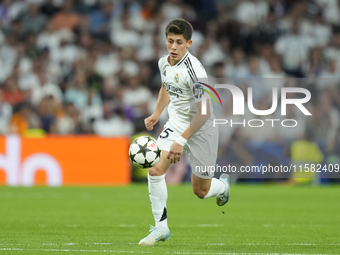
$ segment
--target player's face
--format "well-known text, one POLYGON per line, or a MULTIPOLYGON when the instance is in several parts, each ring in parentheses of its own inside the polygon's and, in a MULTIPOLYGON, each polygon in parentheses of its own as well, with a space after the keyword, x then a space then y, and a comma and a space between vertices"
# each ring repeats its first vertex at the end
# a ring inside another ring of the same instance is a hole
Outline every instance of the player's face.
POLYGON ((180 35, 171 33, 167 36, 166 40, 167 50, 169 54, 170 60, 170 64, 173 65, 180 61, 187 52, 192 43, 192 40, 186 40, 183 35, 180 35))

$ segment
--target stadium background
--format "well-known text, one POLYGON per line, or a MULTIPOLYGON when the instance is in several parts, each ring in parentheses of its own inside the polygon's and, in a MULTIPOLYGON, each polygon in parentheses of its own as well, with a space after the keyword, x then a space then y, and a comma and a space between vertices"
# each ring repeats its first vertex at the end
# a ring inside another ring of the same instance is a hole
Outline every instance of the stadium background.
MULTIPOLYGON (((232 129, 220 147, 222 162, 240 165, 275 164, 286 164, 292 160, 314 163, 340 163, 339 129, 340 121, 340 2, 335 0, 295 1, 271 0, 266 1, 204 0, 135 1, 131 0, 101 1, 39 0, 15 1, 5 0, 0 3, 1 30, 0 35, 0 133, 4 135, 16 134, 22 137, 17 148, 22 153, 17 157, 24 162, 31 152, 47 152, 55 156, 64 153, 61 157, 66 162, 80 162, 85 158, 96 158, 99 170, 94 169, 95 163, 83 166, 67 166, 76 172, 67 184, 76 184, 78 173, 91 166, 88 171, 99 171, 110 168, 120 172, 126 169, 130 172, 130 168, 125 162, 120 165, 121 156, 117 151, 127 151, 128 140, 145 131, 143 120, 153 112, 160 86, 160 78, 157 64, 159 57, 166 54, 164 28, 169 20, 179 17, 187 19, 194 27, 193 44, 189 51, 198 58, 206 68, 208 76, 232 82, 238 79, 272 78, 283 82, 280 86, 296 86, 295 78, 304 80, 303 86, 312 92, 312 99, 309 105, 312 116, 307 119, 297 117, 304 129, 291 133, 276 130, 272 132, 246 132, 242 129, 232 129), (80 139, 87 139, 82 147, 89 147, 87 152, 76 147, 80 139), (55 149, 56 136, 66 142, 55 149), (126 137, 126 142, 122 145, 112 137, 126 137), (112 139, 112 145, 102 145, 102 139, 112 139), (104 137, 95 142, 93 134, 104 137), (101 155, 111 150, 112 155, 101 155), (295 150, 290 149, 292 144, 295 150)), ((167 176, 169 184, 190 180, 185 159, 171 168, 167 176)), ((10 138, 1 138, 1 153, 9 157, 10 138)), ((151 135, 156 137, 160 133, 167 117, 165 112, 151 135)), ((145 179, 146 170, 134 169, 132 179, 138 181, 145 179)), ((104 174, 97 184, 115 184, 114 174, 108 182, 104 174)), ((0 182, 8 184, 8 172, 0 171, 0 182)), ((44 183, 46 176, 36 176, 34 181, 26 184, 44 183)), ((256 90, 264 95, 267 88, 259 84, 256 90)), ((129 173, 116 183, 129 183, 129 173)), ((321 182, 338 182, 328 175, 321 182)), ((90 184, 91 172, 82 184, 90 184)), ((261 181, 274 180, 256 178, 250 181, 261 181)))

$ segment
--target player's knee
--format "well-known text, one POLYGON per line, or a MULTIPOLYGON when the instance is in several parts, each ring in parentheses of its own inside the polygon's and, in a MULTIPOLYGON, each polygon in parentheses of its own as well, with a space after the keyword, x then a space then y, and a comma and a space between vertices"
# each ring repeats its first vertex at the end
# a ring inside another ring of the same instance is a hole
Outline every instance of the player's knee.
POLYGON ((157 166, 151 167, 148 171, 149 175, 152 176, 159 176, 163 175, 163 172, 161 168, 156 165, 157 166))
POLYGON ((203 190, 200 188, 193 188, 193 191, 198 198, 202 199, 206 196, 207 192, 208 191, 203 190))

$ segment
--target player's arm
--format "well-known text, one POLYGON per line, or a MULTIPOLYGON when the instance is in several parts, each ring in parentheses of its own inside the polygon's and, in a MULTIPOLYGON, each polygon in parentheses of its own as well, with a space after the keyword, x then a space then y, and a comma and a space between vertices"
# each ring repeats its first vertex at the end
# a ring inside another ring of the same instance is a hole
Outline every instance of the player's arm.
POLYGON ((168 153, 168 158, 172 163, 176 163, 176 161, 179 161, 182 154, 184 145, 190 137, 194 135, 204 124, 209 118, 210 116, 210 104, 208 98, 207 100, 207 113, 206 115, 202 115, 201 108, 201 101, 197 102, 196 105, 198 110, 196 114, 195 114, 188 127, 176 141, 177 142, 174 142, 170 148, 169 155, 168 153))
POLYGON ((208 98, 207 100, 207 113, 206 115, 202 115, 201 108, 201 101, 196 103, 197 108, 198 110, 191 121, 190 124, 187 129, 183 132, 181 136, 185 139, 187 140, 197 132, 204 124, 209 118, 210 116, 210 106, 208 98))
POLYGON ((147 130, 150 131, 154 128, 153 127, 158 121, 161 114, 168 103, 170 99, 169 95, 165 88, 163 83, 162 82, 162 86, 159 92, 157 104, 153 114, 144 120, 147 130))

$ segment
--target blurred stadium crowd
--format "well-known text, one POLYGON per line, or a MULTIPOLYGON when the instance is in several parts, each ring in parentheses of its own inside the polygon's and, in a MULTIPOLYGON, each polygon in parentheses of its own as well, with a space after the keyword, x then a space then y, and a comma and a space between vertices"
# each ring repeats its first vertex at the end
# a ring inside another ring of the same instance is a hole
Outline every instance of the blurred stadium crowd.
MULTIPOLYGON (((158 59, 166 53, 164 28, 171 19, 181 17, 191 22, 194 26, 193 43, 190 52, 200 60, 207 70, 209 76, 234 84, 256 87, 255 108, 269 109, 266 94, 271 91, 271 86, 264 82, 253 82, 260 78, 275 79, 275 87, 290 86, 305 87, 312 92, 312 99, 308 107, 313 116, 305 119, 293 109, 287 112, 290 118, 297 118, 301 124, 294 132, 263 129, 254 136, 254 132, 236 128, 224 135, 222 154, 226 153, 241 163, 255 164, 254 157, 249 154, 249 141, 256 139, 285 146, 288 142, 304 139, 318 143, 321 152, 307 152, 315 158, 315 154, 332 155, 334 163, 339 161, 340 153, 339 117, 340 103, 340 1, 334 0, 295 1, 290 0, 90 0, 3 0, 0 4, 1 31, 0 38, 0 134, 12 133, 25 134, 31 130, 40 130, 52 134, 82 134, 93 133, 106 136, 123 135, 130 136, 145 130, 143 119, 153 113, 161 83, 158 68, 158 59), (304 78, 301 83, 296 78, 304 78)), ((153 134, 158 134, 167 118, 165 112, 153 134)), ((318 156, 318 163, 326 159, 318 156)), ((269 146, 268 151, 274 150, 269 146)))

